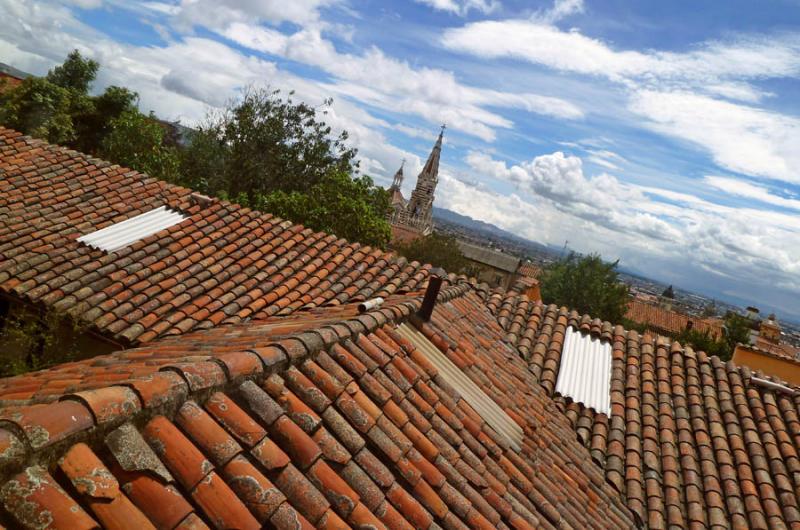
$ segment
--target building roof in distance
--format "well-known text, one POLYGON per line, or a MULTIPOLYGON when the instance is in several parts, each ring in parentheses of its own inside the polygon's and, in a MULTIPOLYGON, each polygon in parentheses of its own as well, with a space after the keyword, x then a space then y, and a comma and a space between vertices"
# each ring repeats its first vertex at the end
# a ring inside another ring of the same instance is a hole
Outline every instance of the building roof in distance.
POLYGON ((0 74, 4 74, 11 77, 21 80, 23 80, 29 77, 32 77, 32 74, 25 72, 14 67, 10 65, 0 62, 0 74))
POLYGON ((458 244, 463 254, 467 259, 481 263, 507 272, 514 273, 519 265, 521 259, 496 250, 461 241, 458 244))
POLYGON ((722 322, 718 319, 694 317, 672 310, 665 309, 656 305, 638 300, 634 298, 628 304, 628 309, 625 317, 632 321, 646 326, 654 331, 664 333, 680 333, 686 329, 691 321, 692 328, 702 333, 707 331, 712 337, 722 337, 722 322))

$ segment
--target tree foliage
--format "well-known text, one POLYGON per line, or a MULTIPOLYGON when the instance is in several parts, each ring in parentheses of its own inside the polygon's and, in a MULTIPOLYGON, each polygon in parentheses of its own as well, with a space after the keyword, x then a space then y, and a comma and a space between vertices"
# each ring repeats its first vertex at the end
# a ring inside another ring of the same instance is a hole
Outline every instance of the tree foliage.
POLYGON ((611 322, 620 322, 625 315, 629 296, 627 286, 618 280, 617 261, 610 263, 604 262, 598 254, 582 256, 571 252, 568 256, 547 268, 541 277, 541 289, 544 302, 568 307, 611 322))
POLYGON ((180 146, 154 115, 145 116, 137 109, 138 95, 123 87, 110 86, 98 95, 90 95, 90 88, 100 68, 99 63, 84 57, 76 50, 44 77, 32 77, 0 93, 0 123, 30 135, 101 157, 167 181, 181 183, 204 193, 232 199, 243 204, 268 211, 315 229, 331 232, 348 239, 383 247, 389 242, 388 195, 367 176, 358 176, 357 151, 347 145, 347 132, 335 135, 323 119, 331 102, 327 100, 320 109, 293 101, 291 92, 284 99, 278 91, 249 89, 239 101, 232 101, 224 111, 209 114, 205 122, 191 135, 188 146, 180 146))
POLYGON ((746 318, 730 311, 725 318, 724 328, 726 341, 731 354, 738 343, 745 345, 750 345, 750 323, 746 318))
POLYGON ((415 239, 405 244, 398 244, 396 250, 410 260, 414 260, 424 263, 428 263, 436 267, 440 267, 450 273, 458 274, 463 272, 467 265, 467 260, 463 255, 456 239, 452 236, 434 232, 430 235, 415 239))
POLYGON ((94 96, 89 93, 99 69, 97 61, 85 58, 76 50, 70 53, 63 64, 54 68, 44 77, 29 77, 16 87, 7 89, 0 93, 0 123, 29 135, 94 155, 103 156, 113 161, 162 179, 174 178, 177 161, 174 153, 163 151, 163 136, 152 134, 152 129, 145 130, 141 138, 137 138, 131 126, 144 123, 147 118, 137 110, 138 95, 124 87, 110 86, 101 94, 94 96), (127 143, 119 141, 120 131, 127 124, 127 143), (160 164, 153 161, 153 152, 161 159, 160 164), (113 132, 117 138, 108 138, 113 132))
POLYGON ((171 181, 178 180, 179 170, 178 158, 174 148, 166 145, 164 140, 165 132, 162 126, 156 119, 154 115, 146 116, 137 111, 128 110, 109 122, 108 131, 103 138, 100 151, 101 156, 122 165, 171 181))
POLYGON ((258 197, 278 190, 286 192, 306 192, 326 178, 339 174, 353 174, 357 169, 356 150, 346 146, 347 132, 332 137, 332 129, 319 117, 327 114, 328 100, 321 111, 304 103, 294 103, 291 91, 284 100, 278 90, 248 89, 240 100, 231 102, 223 112, 210 114, 203 125, 194 134, 184 156, 183 170, 185 182, 189 187, 214 195, 226 194, 231 197, 246 196, 250 203, 257 203, 258 197))
POLYGON ((672 337, 685 345, 689 345, 696 350, 705 352, 710 355, 717 355, 721 360, 726 361, 732 358, 736 345, 740 343, 746 345, 750 344, 750 329, 747 319, 735 313, 730 313, 725 317, 724 335, 716 340, 708 331, 702 332, 694 329, 686 330, 672 337))
POLYGON ((99 63, 91 59, 84 59, 78 50, 73 50, 67 57, 63 64, 54 68, 47 73, 46 80, 49 82, 67 89, 73 90, 77 93, 87 93, 99 70, 99 63))
POLYGON ((315 230, 328 232, 347 239, 382 248, 387 245, 391 236, 391 229, 386 217, 390 207, 388 193, 384 190, 374 185, 371 178, 367 176, 352 178, 346 173, 338 172, 322 176, 320 181, 310 187, 306 192, 277 190, 265 195, 260 196, 255 207, 304 225, 315 230))
POLYGON ((28 77, 18 87, 6 90, 0 94, 0 122, 6 126, 38 138, 43 138, 52 143, 67 144, 76 138, 75 131, 71 113, 74 106, 69 90, 49 82, 42 78, 28 77))
POLYGON ((208 194, 219 196, 280 216, 314 229, 329 232, 350 240, 385 248, 391 235, 388 221, 389 197, 382 188, 375 186, 371 178, 357 175, 356 150, 347 146, 347 132, 334 136, 330 127, 323 121, 329 101, 320 110, 303 103, 295 103, 290 92, 285 99, 277 90, 248 89, 240 100, 231 102, 223 112, 209 114, 203 125, 191 135, 189 145, 181 154, 181 171, 184 185, 208 194))

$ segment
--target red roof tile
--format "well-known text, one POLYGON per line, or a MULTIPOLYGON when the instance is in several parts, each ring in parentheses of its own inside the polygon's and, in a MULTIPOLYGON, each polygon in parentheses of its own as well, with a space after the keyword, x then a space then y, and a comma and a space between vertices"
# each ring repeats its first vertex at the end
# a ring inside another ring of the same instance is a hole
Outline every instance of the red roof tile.
POLYGON ((628 304, 628 308, 625 317, 632 321, 645 326, 654 332, 668 334, 679 334, 689 327, 702 333, 708 332, 714 338, 722 338, 722 322, 717 319, 694 317, 675 311, 666 309, 652 304, 633 299, 628 304))
POLYGON ((782 391, 752 382, 750 370, 682 346, 666 338, 637 333, 552 306, 531 303, 513 293, 507 297, 495 296, 487 303, 506 332, 506 338, 517 345, 538 385, 557 401, 581 441, 602 469, 605 477, 626 499, 628 506, 642 522, 655 529, 668 526, 785 528, 800 525, 800 392, 782 391), (608 340, 612 343, 611 414, 609 418, 553 393, 559 369, 565 327, 572 326, 608 340))
MULTIPOLYGON (((503 408, 514 413, 527 434, 520 454, 511 449, 431 367, 417 363, 424 357, 394 332, 394 325, 419 306, 420 298, 409 298, 392 306, 390 322, 374 311, 368 319, 351 314, 343 327, 356 329, 360 320, 362 332, 338 338, 329 355, 321 338, 330 322, 303 327, 291 337, 306 349, 245 377, 222 370, 222 379, 200 376, 185 367, 211 363, 221 367, 230 347, 242 350, 246 336, 253 347, 265 348, 288 342, 253 323, 187 334, 180 346, 167 340, 97 359, 100 365, 163 367, 169 364, 185 383, 167 382, 129 406, 127 395, 115 386, 64 396, 65 401, 20 407, 5 417, 21 428, 28 442, 59 406, 82 407, 89 420, 88 436, 73 429, 62 431, 56 453, 27 453, 0 463, 0 498, 10 520, 29 526, 28 513, 50 513, 69 518, 68 527, 93 526, 92 519, 109 528, 124 514, 149 521, 155 527, 251 528, 269 523, 281 528, 367 526, 397 528, 429 528, 434 522, 445 528, 628 527, 633 523, 621 497, 602 478, 602 469, 591 462, 590 453, 573 438, 569 421, 535 383, 523 360, 500 340, 502 332, 480 300, 462 287, 445 289, 432 321, 419 329, 449 357, 466 359, 463 370, 503 408), (12 484, 21 471, 52 491, 26 496, 29 508, 22 510, 12 484), (30 467, 30 460, 41 460, 41 467, 30 467), (48 473, 58 464, 64 473, 48 473), (113 418, 125 423, 115 428, 113 418)), ((65 366, 73 375, 95 367, 86 362, 65 366)), ((39 380, 59 376, 59 366, 38 375, 39 380)))
POLYGON ((69 313, 122 344, 144 343, 163 336, 280 314, 418 289, 426 278, 430 267, 311 230, 217 199, 205 207, 192 203, 190 190, 160 182, 136 172, 0 128, 0 179, 3 191, 0 202, 0 291, 28 302, 41 303, 69 313), (78 237, 164 205, 183 211, 189 219, 110 254, 76 242, 78 237))

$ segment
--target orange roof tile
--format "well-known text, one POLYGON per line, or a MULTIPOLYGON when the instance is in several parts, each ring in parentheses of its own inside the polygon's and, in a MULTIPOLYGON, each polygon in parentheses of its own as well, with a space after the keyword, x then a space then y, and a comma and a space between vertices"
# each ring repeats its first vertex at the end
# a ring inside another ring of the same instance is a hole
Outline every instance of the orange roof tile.
POLYGON ((626 318, 634 322, 644 325, 649 329, 655 332, 669 334, 675 334, 683 332, 691 322, 692 328, 702 333, 707 332, 713 337, 722 337, 722 322, 718 319, 710 319, 699 317, 692 317, 678 312, 665 309, 633 298, 629 303, 626 318))
POLYGON ((466 527, 483 528, 632 527, 633 521, 622 500, 571 433, 571 427, 513 349, 501 342, 502 331, 479 298, 464 286, 444 288, 430 324, 418 324, 421 332, 520 424, 526 437, 518 453, 482 419, 394 327, 419 307, 422 297, 408 297, 362 315, 351 314, 349 306, 331 310, 339 320, 289 317, 294 326, 281 329, 276 319, 194 333, 94 359, 97 364, 75 363, 37 373, 39 378, 57 377, 62 369, 92 372, 97 366, 146 367, 151 373, 127 382, 80 392, 64 391, 57 402, 2 409, 1 439, 15 439, 17 449, 0 452, 0 516, 23 527, 37 527, 45 520, 64 528, 115 527, 135 521, 138 527, 179 527, 258 528, 262 526, 337 528, 364 526, 394 528, 466 527), (250 364, 226 362, 239 352, 256 358, 260 363, 241 374, 229 367, 250 364))
POLYGON ((776 344, 767 340, 761 338, 757 338, 753 346, 762 352, 782 359, 800 363, 800 349, 793 346, 791 344, 785 343, 776 344))
POLYGON ((543 388, 563 408, 578 438, 603 470, 604 476, 625 497, 636 518, 651 527, 739 527, 782 528, 800 525, 800 392, 768 388, 751 379, 750 370, 683 347, 667 338, 644 335, 557 307, 531 303, 524 296, 493 294, 487 303, 510 340, 528 362, 537 386, 543 388), (607 340, 612 344, 611 416, 600 414, 555 393, 566 327, 570 326, 607 340))
POLYGON ((418 289, 426 279, 429 267, 374 249, 306 229, 266 214, 217 200, 204 207, 193 202, 190 190, 161 182, 130 170, 0 128, 0 254, 0 291, 20 299, 53 307, 82 319, 107 336, 126 344, 146 343, 160 337, 297 311, 418 289), (187 220, 110 254, 76 242, 80 236, 165 205, 189 215, 187 220))
POLYGON ((0 197, 1 290, 81 315, 100 331, 146 345, 0 381, 0 526, 84 528, 107 527, 205 528, 212 527, 340 528, 363 525, 392 528, 598 528, 687 526, 786 527, 800 525, 799 391, 756 383, 748 370, 673 343, 529 300, 524 295, 495 293, 484 302, 466 283, 444 287, 431 321, 423 324, 409 316, 419 308, 427 269, 218 201, 200 211, 184 190, 0 129, 0 178, 13 193, 0 197), (554 393, 567 325, 612 342, 611 415, 599 414, 554 393), (70 240, 77 235, 164 203, 187 209, 200 229, 188 232, 183 223, 113 255, 101 255, 70 240), (400 322, 410 322, 524 431, 520 452, 489 426, 415 345, 395 330, 400 322), (362 315, 349 302, 381 293, 392 294, 382 306, 362 315))

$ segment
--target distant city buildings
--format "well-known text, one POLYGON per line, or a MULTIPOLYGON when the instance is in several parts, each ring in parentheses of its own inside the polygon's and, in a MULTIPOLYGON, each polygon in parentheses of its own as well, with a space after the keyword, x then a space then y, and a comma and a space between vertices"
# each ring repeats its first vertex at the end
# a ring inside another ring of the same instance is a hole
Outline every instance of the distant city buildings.
MULTIPOLYGON (((740 344, 736 346, 733 356, 733 360, 736 364, 748 366, 751 370, 779 378, 795 385, 800 385, 800 349, 784 341, 782 329, 774 314, 770 314, 767 319, 762 320, 756 324, 751 332, 750 345, 740 344)), ((747 316, 758 316, 758 310, 751 311, 756 308, 748 308, 747 316)))

